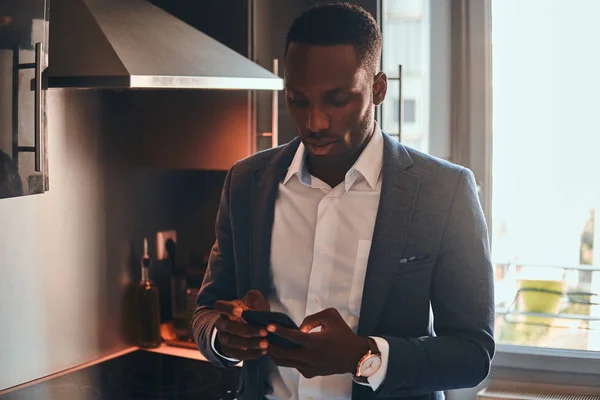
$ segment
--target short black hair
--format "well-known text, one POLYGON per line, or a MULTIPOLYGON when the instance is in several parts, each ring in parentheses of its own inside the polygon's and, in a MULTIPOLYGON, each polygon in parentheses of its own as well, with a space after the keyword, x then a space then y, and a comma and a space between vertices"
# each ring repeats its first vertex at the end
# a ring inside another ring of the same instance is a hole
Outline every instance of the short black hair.
POLYGON ((309 45, 353 45, 359 66, 370 70, 375 74, 379 70, 382 47, 382 36, 377 22, 370 13, 359 6, 345 2, 337 2, 315 6, 304 12, 293 21, 287 35, 285 51, 286 56, 289 46, 292 42, 309 45))

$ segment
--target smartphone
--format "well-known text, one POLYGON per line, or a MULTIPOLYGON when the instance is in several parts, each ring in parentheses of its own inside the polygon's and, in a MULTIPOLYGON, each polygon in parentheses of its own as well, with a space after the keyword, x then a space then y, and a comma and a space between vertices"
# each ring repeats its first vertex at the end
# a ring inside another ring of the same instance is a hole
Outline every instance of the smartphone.
MULTIPOLYGON (((241 317, 249 324, 254 325, 266 326, 270 324, 276 324, 291 329, 299 330, 299 328, 288 315, 278 312, 272 312, 249 310, 244 310, 241 317)), ((282 347, 289 348, 296 348, 300 347, 299 345, 286 339, 269 332, 267 338, 269 342, 282 347)))

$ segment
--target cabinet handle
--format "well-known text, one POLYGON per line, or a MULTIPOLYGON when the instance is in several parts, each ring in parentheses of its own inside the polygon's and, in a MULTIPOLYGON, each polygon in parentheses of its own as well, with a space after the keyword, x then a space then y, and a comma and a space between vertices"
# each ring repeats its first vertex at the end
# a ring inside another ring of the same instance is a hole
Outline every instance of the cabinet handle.
MULTIPOLYGON (((271 137, 271 149, 278 146, 278 99, 278 95, 279 95, 277 90, 273 90, 272 93, 272 128, 271 132, 264 132, 258 135, 260 137, 271 137)), ((273 73, 278 76, 278 59, 273 59, 273 73)))
POLYGON ((403 69, 402 64, 400 64, 399 67, 398 84, 399 82, 399 100, 398 113, 399 119, 398 136, 398 140, 401 144, 402 142, 402 123, 403 101, 403 89, 402 85, 403 81, 403 73, 402 75, 403 69))
POLYGON ((35 44, 35 77, 34 100, 35 111, 34 112, 34 135, 35 145, 34 143, 35 151, 35 172, 42 172, 42 159, 41 142, 42 108, 42 74, 43 52, 43 44, 39 42, 35 44))
MULTIPOLYGON (((272 94, 272 146, 273 148, 278 146, 278 96, 279 94, 277 90, 274 90, 272 94)), ((273 73, 278 76, 278 59, 273 59, 273 73)))

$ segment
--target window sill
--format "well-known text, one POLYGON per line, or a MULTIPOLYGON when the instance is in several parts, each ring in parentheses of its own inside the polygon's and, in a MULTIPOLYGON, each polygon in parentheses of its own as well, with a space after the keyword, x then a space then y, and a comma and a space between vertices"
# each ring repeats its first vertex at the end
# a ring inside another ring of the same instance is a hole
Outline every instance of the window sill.
POLYGON ((492 365, 491 379, 505 381, 522 381, 561 385, 570 385, 594 387, 600 387, 600 352, 565 350, 517 346, 499 344, 492 365))

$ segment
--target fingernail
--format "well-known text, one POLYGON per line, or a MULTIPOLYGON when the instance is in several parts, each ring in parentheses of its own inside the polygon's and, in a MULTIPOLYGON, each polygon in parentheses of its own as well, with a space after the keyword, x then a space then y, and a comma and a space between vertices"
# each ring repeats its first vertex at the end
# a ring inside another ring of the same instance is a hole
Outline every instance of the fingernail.
POLYGON ((273 333, 273 331, 274 333, 276 329, 275 325, 268 325, 267 328, 268 331, 273 333))
POLYGON ((268 333, 266 332, 268 331, 264 330, 261 329, 259 333, 261 335, 259 336, 266 337, 268 333))
POLYGON ((268 347, 268 342, 266 341, 261 341, 259 344, 260 348, 263 349, 267 349, 268 347))

